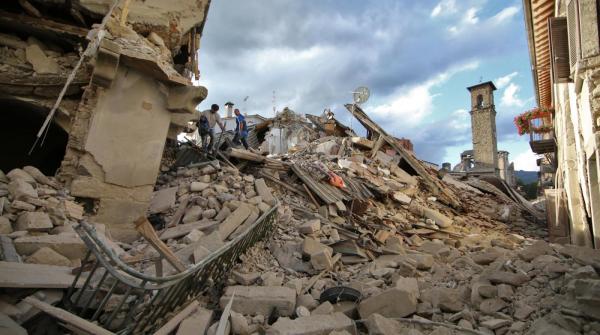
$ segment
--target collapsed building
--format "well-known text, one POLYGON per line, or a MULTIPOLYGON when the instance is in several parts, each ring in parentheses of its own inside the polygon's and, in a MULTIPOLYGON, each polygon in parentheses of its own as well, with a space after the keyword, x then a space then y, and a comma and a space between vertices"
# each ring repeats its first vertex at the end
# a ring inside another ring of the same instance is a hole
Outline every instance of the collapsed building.
POLYGON ((94 334, 339 334, 600 334, 600 253, 593 249, 561 243, 540 223, 545 215, 497 177, 464 174, 454 177, 417 158, 408 140, 393 138, 357 105, 345 106, 368 132, 363 138, 329 114, 301 116, 289 109, 252 127, 253 151, 239 149, 225 131, 213 153, 204 152, 193 143, 170 142, 187 124, 197 103, 206 97, 206 88, 191 86, 189 78, 197 75, 196 51, 209 5, 208 1, 104 1, 54 2, 40 1, 0 4, 2 76, 10 76, 0 87, 7 109, 1 134, 10 134, 18 150, 2 159, 0 171, 0 330, 17 334, 89 333, 94 334), (32 155, 25 155, 37 133, 17 121, 24 115, 42 124, 59 99, 60 105, 32 155))
POLYGON ((0 97, 5 107, 0 116, 0 135, 3 143, 12 143, 0 160, 1 169, 8 171, 27 165, 35 165, 48 175, 56 174, 66 184, 72 195, 89 200, 89 205, 95 208, 94 220, 106 224, 115 238, 126 241, 138 237, 130 222, 146 212, 158 172, 166 138, 174 139, 194 113, 196 105, 207 96, 207 88, 192 86, 191 77, 198 77, 197 52, 210 0, 191 1, 179 0, 174 3, 162 1, 40 1, 8 1, 0 4, 0 62, 1 70, 0 97))

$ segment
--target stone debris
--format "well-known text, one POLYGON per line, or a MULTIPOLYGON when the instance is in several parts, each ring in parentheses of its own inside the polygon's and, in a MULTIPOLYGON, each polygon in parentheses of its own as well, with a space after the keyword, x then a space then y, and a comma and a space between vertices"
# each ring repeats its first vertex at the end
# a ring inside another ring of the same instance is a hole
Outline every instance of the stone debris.
MULTIPOLYGON (((408 152, 398 150, 389 138, 371 153, 378 140, 349 136, 337 120, 310 123, 289 109, 272 120, 282 127, 290 126, 303 139, 283 150, 267 143, 252 152, 233 148, 222 153, 228 160, 199 162, 176 167, 166 153, 145 215, 164 248, 158 248, 137 235, 126 241, 115 238, 96 216, 103 207, 84 196, 73 197, 55 177, 46 177, 33 166, 0 173, 0 270, 12 269, 0 275, 0 324, 18 332, 24 321, 18 316, 23 297, 47 288, 67 289, 73 279, 73 269, 86 268, 81 262, 88 249, 74 229, 79 222, 89 222, 120 259, 143 274, 168 276, 182 271, 164 259, 164 253, 174 256, 185 270, 197 266, 214 253, 240 240, 271 210, 279 217, 266 240, 255 243, 239 260, 223 282, 213 284, 215 289, 198 298, 201 304, 172 331, 177 334, 215 334, 219 316, 233 296, 232 307, 227 323, 228 334, 467 334, 469 329, 481 334, 600 334, 600 251, 576 246, 548 243, 546 228, 529 220, 529 212, 508 198, 489 191, 483 180, 456 180, 446 174, 442 180, 408 152), (44 284, 32 274, 38 272, 51 276, 44 284)), ((116 309, 121 292, 102 307, 106 312, 116 309)), ((158 47, 165 47, 165 40, 152 32, 147 38, 158 47)))

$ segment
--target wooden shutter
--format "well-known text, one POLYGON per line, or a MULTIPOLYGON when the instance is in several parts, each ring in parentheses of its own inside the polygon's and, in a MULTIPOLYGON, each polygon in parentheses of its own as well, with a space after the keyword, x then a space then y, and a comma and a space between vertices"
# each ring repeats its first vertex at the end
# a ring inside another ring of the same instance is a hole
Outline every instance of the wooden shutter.
POLYGON ((579 7, 578 0, 570 0, 567 6, 567 16, 569 53, 570 67, 573 68, 579 59, 581 55, 580 38, 579 15, 579 7))
POLYGON ((570 81, 569 45, 568 40, 567 18, 563 17, 556 17, 548 19, 548 25, 551 53, 551 61, 553 80, 554 83, 562 83, 570 81))

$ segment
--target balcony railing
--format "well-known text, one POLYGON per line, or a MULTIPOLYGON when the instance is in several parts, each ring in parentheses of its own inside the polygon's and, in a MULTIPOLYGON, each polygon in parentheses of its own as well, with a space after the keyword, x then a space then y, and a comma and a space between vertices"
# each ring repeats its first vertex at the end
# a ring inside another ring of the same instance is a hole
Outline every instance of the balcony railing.
POLYGON ((551 153, 555 152, 556 146, 555 138, 554 134, 552 114, 551 114, 540 117, 531 118, 529 121, 530 146, 533 152, 537 154, 551 153))

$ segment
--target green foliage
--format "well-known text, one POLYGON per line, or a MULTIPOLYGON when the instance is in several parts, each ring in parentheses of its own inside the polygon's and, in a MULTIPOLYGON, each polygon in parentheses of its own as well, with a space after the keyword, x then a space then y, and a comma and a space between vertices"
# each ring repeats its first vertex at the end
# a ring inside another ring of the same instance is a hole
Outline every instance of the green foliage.
POLYGON ((538 192, 538 182, 534 181, 530 183, 524 183, 521 179, 517 178, 517 185, 525 194, 525 198, 529 200, 532 200, 537 198, 538 192))

